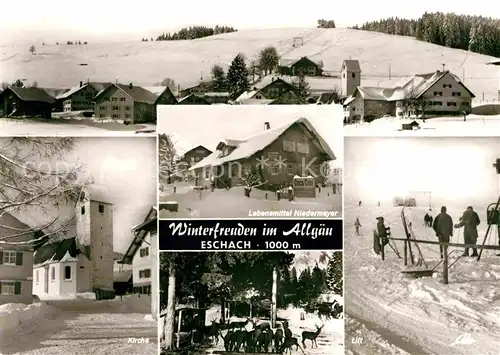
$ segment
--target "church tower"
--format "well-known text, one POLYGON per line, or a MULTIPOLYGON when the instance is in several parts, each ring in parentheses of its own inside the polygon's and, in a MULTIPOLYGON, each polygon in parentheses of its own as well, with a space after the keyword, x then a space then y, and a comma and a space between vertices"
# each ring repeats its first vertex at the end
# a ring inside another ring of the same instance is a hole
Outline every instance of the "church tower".
POLYGON ((350 60, 344 60, 342 64, 341 71, 341 96, 346 97, 352 95, 357 87, 361 85, 360 78, 361 80, 361 69, 358 60, 354 60, 348 59, 350 60))
POLYGON ((83 188, 76 204, 76 221, 77 241, 83 247, 90 258, 91 270, 91 287, 93 291, 97 288, 109 289, 113 289, 113 206, 108 198, 106 189, 94 185, 83 188))

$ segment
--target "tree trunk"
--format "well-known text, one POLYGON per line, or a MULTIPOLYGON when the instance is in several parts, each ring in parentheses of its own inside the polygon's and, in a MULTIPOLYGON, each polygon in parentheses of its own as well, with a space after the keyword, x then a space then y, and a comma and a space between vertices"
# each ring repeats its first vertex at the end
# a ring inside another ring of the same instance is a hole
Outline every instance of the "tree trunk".
POLYGON ((167 350, 173 349, 174 320, 175 316, 175 289, 176 283, 175 272, 175 268, 171 263, 169 266, 169 272, 167 300, 167 308, 165 324, 165 346, 167 350))
POLYGON ((223 324, 225 324, 225 317, 226 309, 225 305, 226 301, 224 300, 222 300, 221 303, 221 318, 220 322, 223 324))
POLYGON ((271 309, 271 326, 272 328, 276 328, 277 311, 277 269, 275 266, 273 269, 272 277, 273 281, 272 286, 272 290, 271 309))

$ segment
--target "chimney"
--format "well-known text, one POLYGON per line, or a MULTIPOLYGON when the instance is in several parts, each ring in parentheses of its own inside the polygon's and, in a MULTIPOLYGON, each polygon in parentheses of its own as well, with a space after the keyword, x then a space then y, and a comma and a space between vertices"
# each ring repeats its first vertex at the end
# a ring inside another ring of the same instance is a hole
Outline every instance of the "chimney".
POLYGON ((265 130, 270 130, 270 123, 269 122, 265 122, 264 124, 265 128, 265 130))
POLYGON ((443 62, 442 67, 442 72, 446 71, 445 70, 445 65, 443 62))
POLYGON ((83 85, 83 81, 80 81, 80 87, 84 86, 83 85))
POLYGON ((133 84, 131 83, 129 83, 129 89, 132 89, 133 88, 133 84))

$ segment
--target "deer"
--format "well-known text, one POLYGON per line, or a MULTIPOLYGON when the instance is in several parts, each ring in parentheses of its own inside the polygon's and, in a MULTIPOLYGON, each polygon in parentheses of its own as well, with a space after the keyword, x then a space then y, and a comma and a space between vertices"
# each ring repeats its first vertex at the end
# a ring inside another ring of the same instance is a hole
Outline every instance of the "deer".
POLYGON ((211 320, 212 324, 209 326, 205 326, 204 329, 204 333, 206 337, 211 338, 211 340, 213 343, 214 341, 216 346, 218 343, 220 331, 219 332, 218 324, 215 320, 211 320))
POLYGON ((247 318, 246 321, 240 322, 242 321, 231 322, 228 327, 228 329, 241 329, 245 328, 247 324, 251 323, 251 320, 247 318))
POLYGON ((315 332, 307 331, 303 331, 302 334, 302 344, 304 348, 306 348, 305 341, 306 340, 308 339, 311 340, 312 344, 311 343, 311 348, 313 348, 314 344, 316 344, 316 348, 318 347, 317 344, 316 340, 320 333, 324 325, 323 325, 319 327, 316 324, 316 330, 315 332))
POLYGON ((286 350, 288 350, 290 355, 291 355, 292 349, 292 348, 295 344, 297 350, 300 348, 303 354, 305 354, 304 350, 300 346, 298 342, 298 339, 294 337, 289 337, 291 338, 285 338, 281 349, 281 353, 285 352, 286 354, 286 350))
POLYGON ((268 329, 264 331, 263 331, 259 338, 258 351, 262 351, 262 347, 266 353, 268 352, 271 347, 272 349, 272 344, 274 335, 272 329, 268 329))
POLYGON ((219 329, 219 333, 224 342, 224 347, 227 352, 231 352, 233 347, 233 345, 234 331, 230 330, 227 332, 225 336, 223 336, 219 329))
POLYGON ((275 331, 274 338, 274 348, 275 352, 279 352, 283 343, 284 334, 282 329, 280 328, 279 328, 275 331))

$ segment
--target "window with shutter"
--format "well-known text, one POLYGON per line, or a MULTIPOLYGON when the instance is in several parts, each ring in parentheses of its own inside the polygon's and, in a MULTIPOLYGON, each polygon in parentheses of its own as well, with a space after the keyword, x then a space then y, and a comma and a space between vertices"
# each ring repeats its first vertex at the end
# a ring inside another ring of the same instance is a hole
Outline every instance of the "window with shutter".
POLYGON ((14 290, 14 294, 19 295, 21 294, 21 282, 17 281, 19 282, 15 282, 14 290))
POLYGON ((23 252, 17 252, 16 257, 16 265, 20 266, 21 265, 23 264, 23 252))

